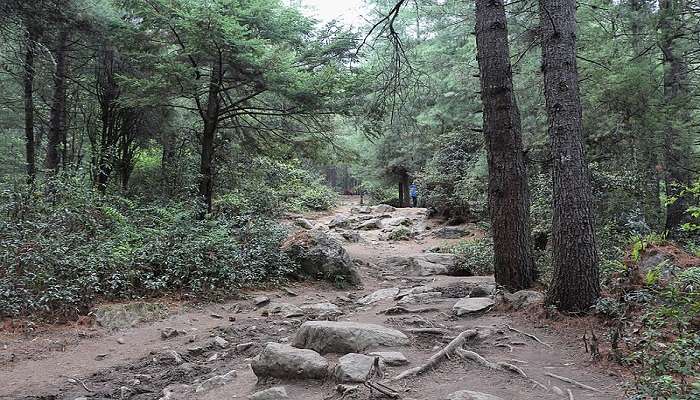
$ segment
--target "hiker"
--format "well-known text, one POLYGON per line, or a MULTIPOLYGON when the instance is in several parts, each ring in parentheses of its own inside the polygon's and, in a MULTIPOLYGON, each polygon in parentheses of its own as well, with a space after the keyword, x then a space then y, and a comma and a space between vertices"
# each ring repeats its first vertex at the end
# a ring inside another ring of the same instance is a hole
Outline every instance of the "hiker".
POLYGON ((411 184, 409 188, 411 200, 412 200, 412 206, 413 208, 417 207, 417 203, 418 193, 417 184, 416 186, 415 182, 411 184))

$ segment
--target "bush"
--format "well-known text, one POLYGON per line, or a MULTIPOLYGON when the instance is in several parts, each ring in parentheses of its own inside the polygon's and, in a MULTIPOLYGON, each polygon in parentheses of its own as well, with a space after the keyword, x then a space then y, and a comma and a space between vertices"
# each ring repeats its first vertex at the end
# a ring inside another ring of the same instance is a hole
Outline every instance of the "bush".
POLYGON ((494 254, 492 238, 482 238, 461 242, 450 249, 450 253, 454 254, 458 256, 458 261, 453 272, 454 274, 467 276, 478 275, 488 275, 493 274, 494 270, 493 260, 494 254))
POLYGON ((191 211, 195 208, 189 203, 172 203, 164 205, 140 204, 119 196, 101 196, 76 177, 64 177, 52 183, 49 198, 41 187, 33 190, 23 185, 8 185, 0 194, 0 317, 25 315, 38 312, 63 317, 84 313, 99 299, 127 299, 159 295, 184 293, 207 297, 221 297, 242 286, 272 282, 283 279, 295 266, 278 248, 287 233, 277 224, 264 218, 220 213, 202 221, 194 219, 191 211))

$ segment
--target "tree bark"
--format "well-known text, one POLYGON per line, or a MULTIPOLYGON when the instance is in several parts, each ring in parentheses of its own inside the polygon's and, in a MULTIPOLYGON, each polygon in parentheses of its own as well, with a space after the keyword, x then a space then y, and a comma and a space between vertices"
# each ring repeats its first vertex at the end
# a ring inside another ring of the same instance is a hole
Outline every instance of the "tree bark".
POLYGON ((45 165, 48 170, 54 173, 58 171, 60 164, 60 159, 59 146, 63 138, 65 127, 66 93, 66 83, 67 59, 66 54, 67 48, 68 32, 66 28, 62 28, 59 33, 57 44, 55 60, 56 60, 56 66, 54 78, 54 89, 50 117, 48 136, 47 152, 45 165))
POLYGON ((39 36, 37 29, 30 24, 27 26, 26 49, 24 67, 24 101, 25 123, 24 129, 25 131, 25 151, 26 161, 27 183, 33 184, 36 177, 36 146, 34 134, 34 104, 33 97, 35 69, 34 62, 36 47, 36 42, 39 36))
POLYGON ((557 306, 561 311, 578 312, 587 311, 599 297, 600 287, 590 179, 585 157, 582 133, 582 111, 579 92, 576 58, 576 0, 539 0, 542 41, 542 67, 544 74, 544 89, 549 125, 549 134, 553 161, 553 281, 548 294, 548 303, 557 306))
POLYGON ((214 169, 213 163, 214 159, 214 144, 218 127, 219 121, 220 101, 219 94, 221 90, 222 74, 222 60, 220 59, 213 63, 208 90, 206 111, 204 115, 204 127, 202 139, 202 144, 200 166, 199 198, 202 203, 202 212, 198 215, 203 219, 207 213, 211 212, 212 208, 214 169))
POLYGON ((660 45, 664 58, 664 99, 666 107, 666 125, 664 133, 664 178, 666 195, 667 199, 676 199, 667 204, 665 227, 667 231, 671 232, 684 222, 687 202, 680 196, 680 192, 691 183, 688 167, 687 149, 683 144, 682 137, 683 133, 682 126, 688 122, 689 117, 684 108, 688 93, 687 83, 688 77, 688 66, 681 49, 678 48, 679 27, 681 15, 680 2, 673 0, 659 0, 659 6, 661 41, 660 45))
POLYGON ((530 287, 534 279, 534 262, 531 250, 528 176, 523 151, 520 116, 513 90, 505 7, 502 0, 476 0, 476 33, 478 60, 480 70, 481 96, 483 104, 483 126, 487 151, 489 176, 488 191, 488 205, 494 240, 494 266, 496 282, 513 292, 530 287))

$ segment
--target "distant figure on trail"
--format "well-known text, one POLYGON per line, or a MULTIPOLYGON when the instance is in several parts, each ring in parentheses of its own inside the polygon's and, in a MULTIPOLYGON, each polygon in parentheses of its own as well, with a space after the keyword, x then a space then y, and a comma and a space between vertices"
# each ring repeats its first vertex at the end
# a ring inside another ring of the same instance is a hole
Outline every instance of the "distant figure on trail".
POLYGON ((410 195, 412 202, 412 207, 417 207, 418 191, 417 186, 415 183, 411 183, 410 188, 409 186, 410 195))

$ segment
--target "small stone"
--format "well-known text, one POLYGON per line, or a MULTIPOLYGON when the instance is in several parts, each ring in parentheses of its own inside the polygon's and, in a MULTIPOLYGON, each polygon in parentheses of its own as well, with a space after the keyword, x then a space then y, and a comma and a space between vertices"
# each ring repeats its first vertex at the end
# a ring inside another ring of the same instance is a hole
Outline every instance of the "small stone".
POLYGON ((160 353, 155 361, 163 362, 171 364, 180 364, 184 362, 182 358, 179 353, 173 350, 165 350, 160 353))
POLYGON ((219 357, 219 353, 214 353, 214 354, 207 358, 207 362, 211 362, 216 361, 219 357))
POLYGON ((261 354, 252 361, 251 366, 255 375, 260 378, 273 377, 284 379, 322 379, 327 376, 329 364, 328 361, 315 351, 295 348, 288 345, 275 343, 268 343, 261 354))
POLYGON ((223 319, 223 316, 220 315, 215 313, 210 314, 210 317, 216 319, 223 319))
POLYGON ((368 355, 373 356, 380 357, 385 364, 389 366, 400 366, 408 364, 409 362, 403 354, 399 352, 373 352, 368 355))
POLYGON ((262 306, 270 302, 270 298, 266 296, 259 296, 255 298, 254 298, 253 302, 255 306, 262 306))
POLYGON ((204 351, 204 348, 200 347, 201 346, 197 346, 195 347, 191 347, 187 349, 187 352, 192 355, 195 356, 201 355, 204 351))
POLYGON ((161 334, 161 339, 164 340, 170 339, 179 335, 179 332, 175 329, 171 327, 166 327, 161 331, 160 336, 161 334))
POLYGON ((278 387, 274 387, 266 390, 260 391, 254 394, 249 397, 250 400, 283 400, 289 398, 285 387, 280 386, 278 387))
POLYGON ((230 382, 234 380, 237 376, 237 371, 233 370, 224 375, 215 376, 205 381, 198 386, 194 391, 198 393, 212 389, 216 387, 225 385, 230 382))
POLYGON ((314 227, 312 223, 308 220, 303 218, 298 218, 295 220, 295 224, 300 227, 304 229, 310 230, 314 227))
POLYGON ((559 396, 565 396, 565 395, 564 391, 560 388, 556 386, 552 386, 552 392, 559 396))
POLYGON ((229 346, 229 342, 225 339, 219 336, 216 336, 213 340, 213 344, 217 347, 223 349, 228 347, 229 346))
POLYGON ((357 304, 368 305, 387 299, 392 299, 400 293, 400 289, 396 287, 381 289, 374 292, 357 300, 357 304))
POLYGON ((351 353, 340 358, 334 372, 335 377, 339 383, 360 383, 365 382, 371 378, 376 373, 380 373, 377 369, 381 369, 381 364, 378 357, 373 357, 361 354, 351 353))
POLYGON ((236 347, 236 351, 239 352, 243 352, 251 348, 254 344, 253 342, 248 342, 246 343, 237 344, 236 347))
POLYGON ((126 342, 124 338, 119 338, 115 341, 117 341, 117 343, 122 345, 126 343, 126 342))
POLYGON ((234 322, 236 321, 236 317, 234 316, 229 316, 228 318, 229 322, 234 322))
POLYGON ((99 361, 104 359, 109 356, 109 354, 103 353, 101 354, 96 355, 95 360, 99 361))

